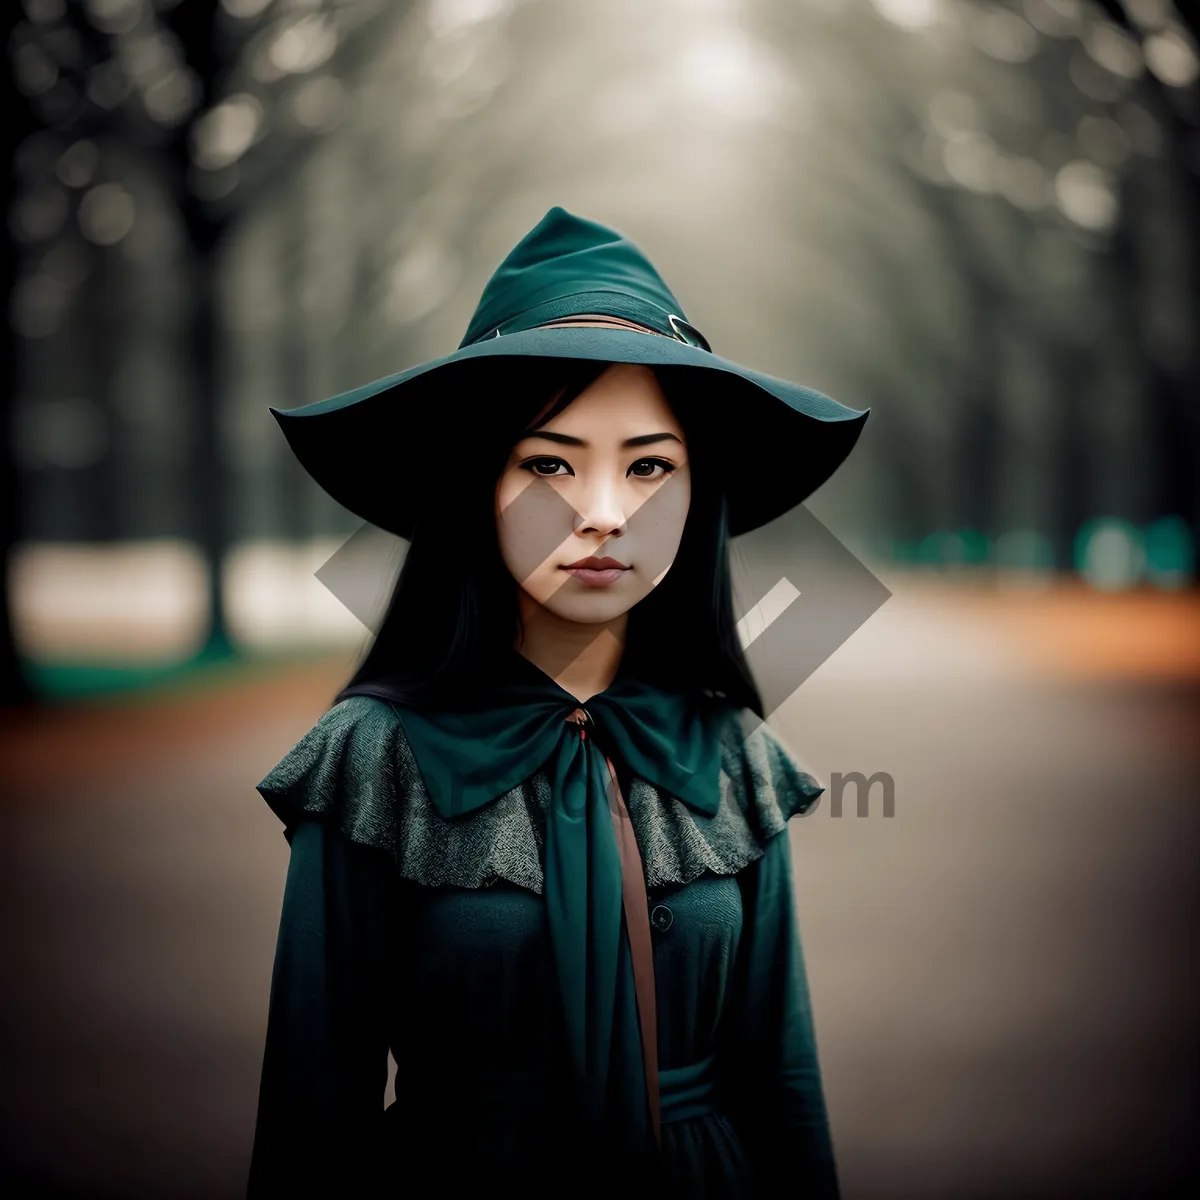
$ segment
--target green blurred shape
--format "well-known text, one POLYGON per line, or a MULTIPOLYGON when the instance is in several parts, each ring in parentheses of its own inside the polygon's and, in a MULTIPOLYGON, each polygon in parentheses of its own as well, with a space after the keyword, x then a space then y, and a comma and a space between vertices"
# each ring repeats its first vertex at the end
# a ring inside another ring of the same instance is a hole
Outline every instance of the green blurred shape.
POLYGON ((1147 575, 1155 586, 1165 589, 1177 589, 1186 586, 1194 571, 1194 550, 1191 534, 1186 522, 1180 516, 1168 516, 1155 521, 1146 527, 1144 541, 1147 575))
POLYGON ((1040 531, 1032 529, 1012 529, 998 537, 993 548, 993 559, 998 568, 1020 572, 1043 573, 1052 571, 1055 565, 1054 549, 1049 537, 1040 531))
POLYGON ((913 560, 923 565, 939 565, 942 561, 942 535, 939 531, 929 534, 920 540, 915 549, 913 560))
POLYGON ((986 563, 989 558, 989 541, 987 537, 982 531, 971 529, 961 529, 954 536, 959 556, 955 561, 964 565, 976 566, 986 563))
POLYGON ((1075 567, 1092 587, 1105 591, 1118 591, 1135 586, 1146 568, 1146 557, 1141 531, 1129 521, 1117 517, 1103 516, 1086 522, 1077 533, 1074 545, 1075 567))
POLYGON ((37 693, 45 699, 68 700, 134 691, 166 684, 194 682, 199 683, 209 668, 244 660, 224 642, 213 642, 190 658, 160 663, 37 662, 28 660, 22 664, 24 672, 37 693))
POLYGON ((923 538, 916 547, 915 560, 921 564, 949 568, 976 566, 988 560, 988 540, 982 532, 971 529, 962 529, 953 532, 941 531, 932 532, 923 538))

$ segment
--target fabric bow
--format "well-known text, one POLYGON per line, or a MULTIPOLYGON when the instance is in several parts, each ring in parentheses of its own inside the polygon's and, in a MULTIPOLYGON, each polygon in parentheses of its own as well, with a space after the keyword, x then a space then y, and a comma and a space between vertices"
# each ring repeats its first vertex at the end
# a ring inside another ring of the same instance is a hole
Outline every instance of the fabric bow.
POLYGON ((623 763, 629 771, 708 817, 719 808, 720 749, 713 727, 716 705, 621 675, 604 691, 581 702, 517 652, 510 676, 450 708, 396 708, 432 803, 445 819, 478 811, 547 767, 553 796, 546 816, 544 894, 551 946, 562 1000, 570 1055, 583 1113, 598 1127, 614 1120, 637 1147, 648 1146, 651 1135, 641 1039, 628 940, 622 924, 621 862, 609 804, 613 802, 605 754, 623 763), (590 721, 583 727, 571 719, 581 708, 590 721))

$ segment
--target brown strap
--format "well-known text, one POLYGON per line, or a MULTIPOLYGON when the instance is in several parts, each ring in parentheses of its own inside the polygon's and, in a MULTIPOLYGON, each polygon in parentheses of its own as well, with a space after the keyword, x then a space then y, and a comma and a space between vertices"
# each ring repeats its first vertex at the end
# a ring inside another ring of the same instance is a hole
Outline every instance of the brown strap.
MULTIPOLYGON (((612 784, 609 807, 621 861, 623 904, 630 947, 635 989, 642 1039, 644 1070, 652 1126, 656 1142, 661 1149, 661 1112, 658 1062, 655 976, 644 871, 632 824, 620 787, 616 770, 609 756, 604 754, 612 784)), ((579 725, 581 738, 586 738, 585 724, 591 719, 584 708, 578 708, 566 719, 579 725)))
POLYGON ((644 873, 635 835, 612 761, 605 755, 613 786, 613 803, 609 804, 621 858, 623 898, 642 1036, 643 1054, 647 1093, 655 1139, 661 1148, 661 1113, 658 1065, 656 999, 653 956, 644 873))

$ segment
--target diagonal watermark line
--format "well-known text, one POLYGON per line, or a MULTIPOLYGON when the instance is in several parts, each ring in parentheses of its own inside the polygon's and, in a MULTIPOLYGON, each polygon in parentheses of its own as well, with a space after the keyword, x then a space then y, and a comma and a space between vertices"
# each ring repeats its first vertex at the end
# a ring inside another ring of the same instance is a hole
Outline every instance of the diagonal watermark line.
POLYGON ((743 650, 761 636, 766 630, 801 594, 785 576, 779 580, 764 597, 745 614, 737 624, 736 629, 743 650))
MULTIPOLYGON (((501 520, 510 531, 522 535, 516 540, 523 548, 521 560, 512 566, 514 575, 523 583, 560 551, 567 553, 570 540, 562 537, 563 528, 573 529, 579 513, 545 478, 536 476, 501 512, 501 520)), ((664 481, 629 517, 625 524, 626 534, 636 534, 640 570, 655 580, 670 566, 677 548, 674 527, 674 516, 681 479, 677 472, 664 481)), ((607 547, 620 539, 610 538, 603 544, 607 547)))
MULTIPOLYGON (((785 580, 798 590, 791 602, 777 612, 761 633, 744 647, 747 662, 760 692, 768 723, 809 677, 890 597, 891 593, 849 549, 802 503, 766 526, 739 537, 735 543, 735 588, 748 598, 747 612, 762 602, 785 580)), ((755 717, 746 730, 747 734, 763 722, 755 717)))
POLYGON ((408 551, 409 541, 370 524, 362 524, 315 573, 316 577, 337 600, 372 634, 377 634, 384 618, 391 593, 408 551))
MULTIPOLYGON (((892 594, 802 503, 765 527, 737 537, 734 543, 734 581, 739 603, 735 611, 738 636, 761 695, 767 722, 797 690, 892 594)), ((407 542, 365 523, 316 573, 323 584, 373 632, 377 633, 407 542)), ((523 524, 528 537, 513 540, 530 548, 513 574, 525 578, 565 546, 561 533, 579 516, 557 490, 536 477, 504 511, 504 519, 523 524)), ((677 518, 669 489, 676 481, 668 478, 629 519, 626 529, 638 532, 639 560, 644 554, 655 579, 669 565, 676 548, 677 518)), ((743 724, 748 735, 763 721, 748 713, 743 724)), ((552 675, 570 665, 565 662, 548 670, 552 675)), ((602 625, 596 637, 612 636, 602 625)))
MULTIPOLYGON (((509 545, 517 547, 521 559, 509 565, 514 576, 524 582, 558 555, 569 560, 578 557, 578 546, 571 546, 572 533, 564 541, 561 531, 574 528, 580 515, 546 478, 536 476, 501 512, 501 520, 510 535, 509 545)), ((623 536, 607 538, 595 551, 598 556, 608 553, 621 558, 620 545, 627 537, 637 548, 636 570, 656 583, 672 564, 679 544, 681 497, 682 467, 664 480, 626 520, 623 536)), ((547 664, 548 673, 557 675, 589 647, 571 652, 564 661, 547 664)), ((613 634, 601 623, 591 644, 613 634)), ((572 583, 565 573, 553 591, 572 583)))

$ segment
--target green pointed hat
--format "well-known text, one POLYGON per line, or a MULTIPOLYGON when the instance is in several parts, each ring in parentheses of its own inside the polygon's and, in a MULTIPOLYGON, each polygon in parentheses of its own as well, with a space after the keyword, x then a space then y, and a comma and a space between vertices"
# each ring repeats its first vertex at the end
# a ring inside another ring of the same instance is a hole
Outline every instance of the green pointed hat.
POLYGON ((635 244, 613 230, 555 207, 512 249, 487 283, 460 346, 454 352, 322 401, 287 410, 270 408, 302 466, 335 501, 373 525, 406 538, 411 537, 419 500, 419 471, 405 469, 406 435, 432 411, 453 412, 455 390, 492 368, 504 387, 487 390, 492 396, 510 395, 529 359, 588 360, 640 364, 684 378, 671 396, 703 406, 710 420, 719 424, 720 470, 733 536, 762 526, 806 499, 832 475, 855 445, 870 411, 849 408, 813 389, 765 375, 714 354, 652 264, 635 244), (599 315, 638 327, 614 328, 572 324, 599 315))

